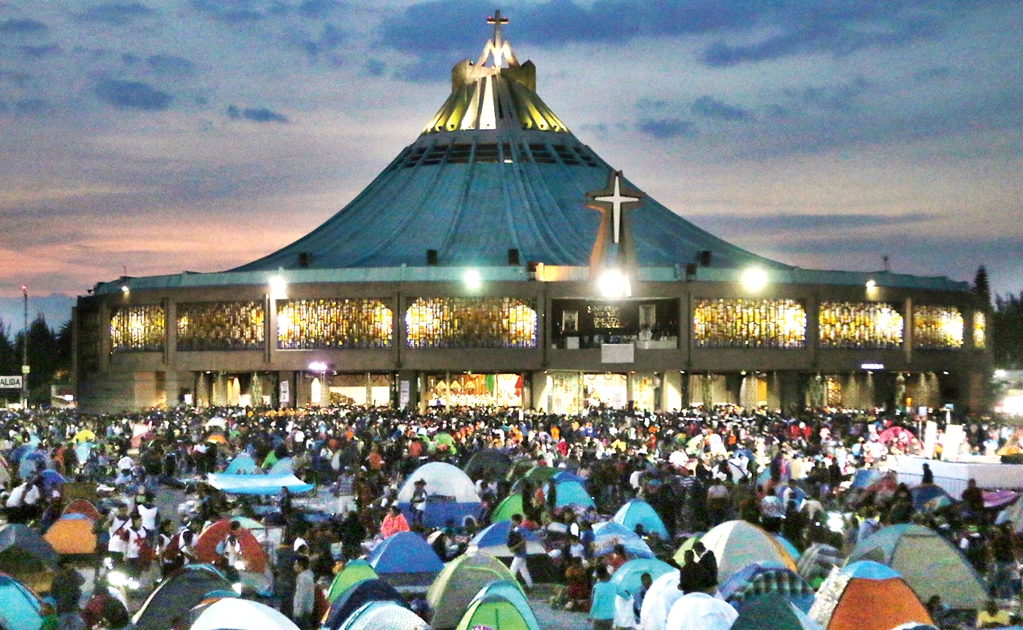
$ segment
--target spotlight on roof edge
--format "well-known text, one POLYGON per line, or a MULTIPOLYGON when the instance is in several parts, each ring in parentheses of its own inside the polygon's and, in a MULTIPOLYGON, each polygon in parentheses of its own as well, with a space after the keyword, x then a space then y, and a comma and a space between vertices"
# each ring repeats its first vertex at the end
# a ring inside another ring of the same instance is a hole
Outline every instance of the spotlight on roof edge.
POLYGON ((283 277, 279 276, 274 276, 269 279, 270 294, 271 293, 271 298, 280 299, 286 298, 287 283, 283 277))
POLYGON ((884 370, 884 364, 878 363, 864 363, 859 367, 863 370, 869 371, 880 370, 884 370))
POLYGON ((602 296, 610 298, 625 297, 631 295, 631 289, 628 276, 617 269, 607 269, 598 277, 598 285, 602 296))
POLYGON ((324 372, 328 369, 328 365, 323 362, 311 362, 308 367, 310 371, 319 372, 324 372))
POLYGON ((867 290, 872 290, 876 288, 877 284, 875 280, 871 279, 866 282, 866 286, 867 290))
POLYGON ((762 290, 768 283, 768 277, 766 271, 758 267, 752 267, 742 272, 741 279, 742 285, 748 290, 756 292, 762 290))
POLYGON ((478 289, 481 285, 481 278, 480 274, 477 270, 471 269, 465 272, 463 276, 463 280, 467 288, 471 290, 478 289))

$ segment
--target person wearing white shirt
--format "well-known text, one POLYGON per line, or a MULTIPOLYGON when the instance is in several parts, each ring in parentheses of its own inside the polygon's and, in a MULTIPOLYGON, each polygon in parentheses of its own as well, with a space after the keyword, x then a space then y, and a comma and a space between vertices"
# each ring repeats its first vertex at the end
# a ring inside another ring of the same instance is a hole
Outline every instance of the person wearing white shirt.
POLYGON ((127 539, 129 536, 127 532, 131 525, 130 521, 124 513, 125 508, 118 508, 116 511, 111 513, 108 530, 109 534, 109 540, 107 549, 108 553, 116 566, 123 563, 124 555, 127 545, 127 539))
POLYGON ((125 474, 129 473, 134 465, 134 462, 130 456, 126 455, 118 460, 117 464, 117 468, 120 472, 125 474))
POLYGON ((158 515, 158 508, 145 499, 145 497, 141 497, 141 501, 137 504, 136 508, 141 518, 142 527, 153 537, 157 531, 158 515))

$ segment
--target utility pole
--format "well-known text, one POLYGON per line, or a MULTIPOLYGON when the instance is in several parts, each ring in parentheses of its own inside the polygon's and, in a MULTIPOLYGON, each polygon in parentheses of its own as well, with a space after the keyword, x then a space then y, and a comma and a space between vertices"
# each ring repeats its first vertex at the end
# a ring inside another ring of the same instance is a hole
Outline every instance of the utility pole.
POLYGON ((26 409, 28 405, 28 379, 30 370, 28 362, 28 338, 29 334, 28 315, 28 300, 27 285, 22 285, 24 306, 23 349, 21 403, 22 409, 26 409))

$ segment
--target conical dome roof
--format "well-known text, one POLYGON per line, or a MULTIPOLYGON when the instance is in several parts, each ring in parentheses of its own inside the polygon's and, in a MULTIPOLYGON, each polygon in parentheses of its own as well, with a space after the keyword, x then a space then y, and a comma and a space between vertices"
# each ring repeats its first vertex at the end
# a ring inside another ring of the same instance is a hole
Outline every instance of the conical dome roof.
MULTIPOLYGON (((403 150, 352 202, 304 238, 234 271, 427 266, 427 250, 435 250, 437 266, 503 266, 509 263, 509 250, 518 250, 519 259, 553 265, 588 266, 601 223, 601 214, 588 206, 587 194, 607 188, 614 170, 589 148, 581 143, 535 91, 535 68, 529 60, 520 65, 501 33, 501 15, 488 20, 496 29, 476 64, 464 59, 452 69, 452 93, 415 142, 403 150)), ((758 264, 765 267, 788 268, 735 246, 691 224, 651 198, 644 195, 628 214, 628 226, 635 263, 641 266, 670 266, 695 262, 701 251, 712 251, 711 266, 735 268, 758 264)))

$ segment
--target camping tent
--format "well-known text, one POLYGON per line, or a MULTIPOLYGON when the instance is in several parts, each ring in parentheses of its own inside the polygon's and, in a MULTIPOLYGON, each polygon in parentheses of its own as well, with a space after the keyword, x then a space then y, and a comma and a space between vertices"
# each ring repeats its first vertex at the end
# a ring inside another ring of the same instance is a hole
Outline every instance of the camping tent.
POLYGON ((798 562, 802 554, 790 541, 780 534, 774 534, 775 539, 785 550, 789 556, 794 562, 798 562))
POLYGON ((456 558, 447 564, 431 585, 427 594, 427 602, 434 611, 430 626, 436 630, 445 630, 457 626, 465 611, 476 594, 488 583, 500 580, 514 582, 515 578, 503 564, 492 556, 481 553, 467 553, 456 558))
POLYGON ((248 453, 242 452, 237 455, 228 465, 224 472, 226 474, 260 474, 263 472, 248 453))
POLYGON ((555 475, 545 486, 545 496, 549 496, 552 486, 556 491, 555 507, 579 506, 577 507, 588 508, 595 507, 595 503, 586 490, 584 485, 578 481, 567 479, 560 480, 555 475))
POLYGON ((813 543, 802 555, 797 562, 798 573, 809 582, 815 580, 822 580, 826 578, 832 568, 843 565, 844 557, 838 549, 823 543, 813 543))
POLYGON ((512 493, 500 502, 498 504, 491 515, 491 521, 494 523, 511 519, 512 515, 517 514, 524 515, 521 493, 512 493))
POLYGON ((367 559, 372 568, 381 578, 395 586, 424 585, 431 583, 436 575, 443 571, 444 565, 432 548, 423 538, 412 532, 400 532, 389 537, 374 548, 367 559))
POLYGON ((472 630, 476 628, 483 627, 495 630, 539 630, 539 625, 534 615, 527 619, 520 609, 500 595, 488 595, 472 602, 457 625, 457 630, 472 630))
POLYGON ((727 581, 720 585, 719 592, 724 599, 740 611, 744 603, 767 594, 776 594, 795 605, 803 612, 808 611, 814 600, 814 591, 799 574, 781 565, 765 563, 759 564, 755 563, 747 566, 734 573, 727 581))
POLYGON ((897 571, 922 602, 935 595, 940 595, 943 603, 955 609, 968 609, 973 610, 981 608, 987 599, 986 588, 981 578, 970 564, 952 544, 932 530, 915 524, 898 524, 877 531, 855 547, 848 561, 871 560, 888 566, 897 571))
POLYGON ((645 533, 657 535, 663 540, 667 540, 669 536, 663 521, 653 508, 646 502, 640 499, 632 499, 624 504, 613 517, 613 521, 622 525, 631 531, 635 531, 636 524, 642 525, 645 533))
POLYGON ((58 561, 58 557, 48 542, 34 530, 22 524, 10 524, 0 528, 0 571, 9 575, 36 592, 49 591, 58 561))
POLYGON ((911 488, 910 491, 914 510, 921 511, 934 511, 953 504, 955 501, 942 487, 932 484, 926 484, 911 488))
POLYGON ((0 626, 0 630, 38 630, 43 622, 39 614, 40 603, 37 597, 22 584, 7 574, 0 573, 0 626))
POLYGON ((879 563, 868 561, 859 561, 833 570, 818 592, 808 615, 827 630, 889 630, 905 623, 914 623, 932 624, 931 618, 915 594, 894 570, 879 563))
POLYGON ((480 517, 480 500, 472 480, 468 475, 453 465, 441 462, 432 462, 422 466, 412 473, 402 487, 397 496, 399 505, 407 517, 411 517, 411 501, 415 488, 415 482, 421 480, 426 481, 427 505, 423 521, 426 527, 445 527, 449 519, 460 525, 466 516, 480 517))
POLYGON ((210 473, 206 476, 210 485, 217 489, 229 494, 259 495, 264 496, 281 494, 281 487, 287 487, 290 492, 295 493, 307 492, 314 489, 314 484, 307 484, 298 478, 292 473, 257 475, 210 473))
POLYGON ((43 537, 56 553, 62 555, 83 555, 95 553, 97 546, 97 537, 93 530, 94 520, 83 514, 74 513, 63 516, 51 525, 43 537))
POLYGON ((354 612, 337 630, 431 630, 428 624, 411 611, 392 601, 373 601, 364 605, 354 612))
POLYGON ((474 596, 470 606, 477 601, 496 596, 505 599, 517 608, 528 627, 535 628, 538 623, 527 599, 517 584, 504 580, 500 580, 488 584, 474 596))
MULTIPOLYGON (((796 564, 776 539, 762 529, 744 521, 734 520, 715 526, 699 539, 707 549, 714 552, 718 565, 718 574, 719 584, 727 581, 733 573, 751 563, 777 562, 796 572, 796 564)), ((684 563, 683 551, 679 550, 674 557, 680 565, 684 563)))
MULTIPOLYGON (((514 555, 507 545, 507 538, 512 526, 509 520, 494 522, 475 535, 470 541, 468 547, 468 552, 477 551, 493 556, 503 558, 510 558, 514 555)), ((546 554, 545 549, 532 532, 522 529, 523 536, 526 540, 526 549, 527 555, 546 554)))
POLYGON ((678 589, 680 575, 678 570, 674 570, 655 579, 645 597, 642 605, 640 619, 640 626, 642 630, 664 630, 669 612, 676 601, 683 596, 683 592, 678 589))
POLYGON ((823 630, 819 624, 810 618, 801 610, 790 602, 777 595, 764 595, 748 602, 740 608, 738 617, 732 626, 732 630, 823 630))
POLYGON ((734 608, 722 601, 704 593, 695 592, 684 595, 674 603, 668 615, 666 626, 666 630, 728 630, 738 615, 734 608))
POLYGON ((222 598, 206 608, 192 624, 191 630, 299 630, 293 622, 280 612, 263 604, 238 598, 222 598))
POLYGON ((613 552, 615 545, 622 545, 627 553, 633 557, 646 558, 653 558, 655 555, 647 543, 634 532, 615 522, 609 521, 597 524, 593 527, 594 537, 594 553, 598 556, 606 555, 613 552))
POLYGON ((83 514, 94 521, 99 520, 100 516, 99 512, 93 503, 86 499, 76 499, 67 505, 63 511, 62 515, 66 516, 70 514, 83 514))
POLYGON ((137 630, 165 630, 170 627, 173 619, 202 602, 212 591, 231 590, 232 586, 219 571, 208 565, 200 564, 186 565, 182 570, 160 584, 151 594, 133 618, 137 630))
POLYGON ((650 574, 651 579, 655 581, 663 575, 677 571, 670 565, 660 560, 643 558, 638 558, 626 562, 614 572, 610 581, 615 584, 619 592, 623 592, 631 596, 638 592, 642 588, 641 578, 644 573, 650 574))
MULTIPOLYGON (((200 534, 194 545, 196 555, 200 562, 211 563, 215 562, 218 556, 217 547, 220 543, 226 540, 230 532, 231 519, 221 519, 208 527, 200 534)), ((247 572, 262 573, 266 569, 267 558, 265 552, 250 530, 240 526, 235 535, 240 545, 240 556, 247 572)))
POLYGON ((351 586, 331 602, 330 608, 324 620, 323 626, 331 630, 335 630, 347 621, 358 609, 371 602, 393 602, 404 608, 404 600, 394 587, 378 579, 373 579, 360 582, 351 586))
POLYGON ((507 454, 495 449, 484 449, 477 452, 472 456, 464 467, 464 471, 471 479, 476 480, 482 479, 493 480, 503 479, 512 467, 512 460, 507 454))
POLYGON ((332 582, 327 594, 328 601, 332 602, 344 592, 354 585, 367 580, 374 580, 379 577, 366 560, 357 559, 349 561, 345 566, 344 569, 337 574, 332 582))

